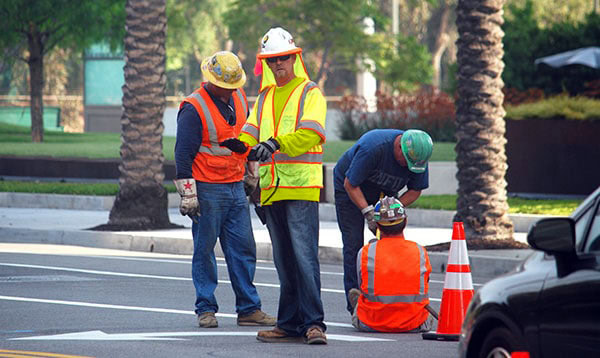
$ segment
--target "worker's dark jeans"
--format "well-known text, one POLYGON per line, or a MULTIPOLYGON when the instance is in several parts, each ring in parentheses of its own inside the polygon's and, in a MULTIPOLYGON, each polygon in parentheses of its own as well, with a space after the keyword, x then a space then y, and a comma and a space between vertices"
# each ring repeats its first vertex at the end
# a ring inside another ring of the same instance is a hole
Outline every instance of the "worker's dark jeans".
POLYGON ((214 253, 214 249, 218 236, 227 265, 229 275, 236 298, 236 313, 241 314, 247 314, 261 308, 261 302, 253 282, 256 265, 256 248, 251 225, 248 202, 241 182, 218 184, 197 182, 197 192, 202 216, 197 217, 198 223, 192 223, 192 230, 194 245, 194 251, 192 261, 192 277, 196 292, 196 314, 209 311, 218 312, 218 306, 214 294, 217 284, 217 266, 214 253))
POLYGON ((348 297, 349 290, 353 288, 359 288, 357 274, 357 257, 358 251, 364 246, 364 218, 361 212, 351 200, 345 191, 340 191, 336 190, 334 194, 335 198, 335 206, 338 225, 342 234, 343 250, 344 285, 347 301, 347 309, 351 315, 353 310, 348 297))
POLYGON ((267 227, 269 232, 273 248, 273 256, 280 283, 280 294, 277 321, 277 326, 291 335, 298 336, 304 335, 311 326, 319 326, 325 330, 323 307, 321 297, 320 267, 318 257, 319 224, 318 203, 313 201, 295 200, 276 201, 271 205, 265 206, 267 227))

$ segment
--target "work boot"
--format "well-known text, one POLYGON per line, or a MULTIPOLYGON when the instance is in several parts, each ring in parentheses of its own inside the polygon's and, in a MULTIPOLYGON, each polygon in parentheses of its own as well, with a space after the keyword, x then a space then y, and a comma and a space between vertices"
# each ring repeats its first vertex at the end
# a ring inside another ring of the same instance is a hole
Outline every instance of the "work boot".
POLYGON ((204 328, 213 328, 218 327, 218 323, 214 312, 203 312, 197 316, 198 322, 199 327, 204 328))
POLYGON ((327 341, 326 336, 322 328, 318 326, 311 326, 307 331, 305 335, 304 342, 307 344, 327 344, 327 341))
POLYGON ((355 288, 349 289, 348 298, 353 311, 356 308, 359 297, 360 297, 361 291, 355 288))
POLYGON ((267 314, 260 310, 256 310, 250 314, 242 315, 238 315, 237 322, 238 326, 275 326, 276 322, 276 318, 267 314))
POLYGON ((273 328, 275 329, 258 331, 257 336, 257 340, 264 342, 271 343, 289 343, 302 342, 302 336, 294 336, 290 335, 282 329, 278 327, 273 328))

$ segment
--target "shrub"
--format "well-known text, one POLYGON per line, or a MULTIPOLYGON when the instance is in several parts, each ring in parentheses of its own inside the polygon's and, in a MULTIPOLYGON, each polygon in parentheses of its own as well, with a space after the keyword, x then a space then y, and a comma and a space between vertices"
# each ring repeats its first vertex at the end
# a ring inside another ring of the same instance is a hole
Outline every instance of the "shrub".
POLYGON ((525 103, 531 103, 536 102, 544 98, 544 93, 542 89, 536 88, 532 88, 522 91, 514 87, 510 88, 504 87, 502 91, 503 91, 504 95, 504 105, 519 105, 525 103))
POLYGON ((338 128, 338 135, 343 140, 353 140, 357 139, 368 130, 366 126, 367 104, 364 97, 351 95, 346 95, 342 97, 339 107, 342 113, 342 119, 338 128))
POLYGON ((533 103, 527 103, 516 106, 506 105, 506 113, 506 119, 545 118, 562 118, 574 120, 600 120, 600 101, 581 96, 575 97, 571 97, 564 95, 559 95, 548 98, 544 100, 533 103))
POLYGON ((403 94, 394 96, 378 92, 376 96, 377 104, 377 112, 373 113, 367 112, 366 100, 359 96, 344 96, 340 107, 343 114, 343 119, 338 129, 341 139, 348 140, 355 140, 367 131, 378 128, 386 128, 407 129, 411 128, 423 130, 430 134, 433 140, 441 142, 448 141, 455 141, 455 113, 454 100, 446 93, 433 89, 422 89, 411 94, 403 94))

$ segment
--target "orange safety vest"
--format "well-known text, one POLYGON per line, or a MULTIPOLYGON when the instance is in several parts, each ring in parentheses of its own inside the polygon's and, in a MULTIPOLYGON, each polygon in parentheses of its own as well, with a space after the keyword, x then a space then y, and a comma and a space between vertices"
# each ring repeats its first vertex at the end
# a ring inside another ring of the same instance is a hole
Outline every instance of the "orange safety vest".
POLYGON ((219 145, 223 141, 230 138, 238 138, 242 128, 247 120, 248 105, 245 93, 241 88, 232 93, 235 108, 236 122, 234 126, 229 125, 218 109, 205 89, 203 83, 200 87, 182 101, 180 108, 187 102, 194 106, 202 122, 202 141, 198 152, 195 157, 192 167, 193 176, 196 181, 215 183, 229 183, 243 180, 247 154, 239 154, 219 145))
POLYGON ((424 323, 428 315, 425 306, 429 303, 428 290, 429 276, 431 272, 431 266, 425 248, 411 241, 406 240, 401 236, 386 237, 363 247, 358 253, 357 260, 359 286, 362 292, 357 303, 356 314, 361 322, 373 330, 383 332, 402 332, 414 329, 424 323))

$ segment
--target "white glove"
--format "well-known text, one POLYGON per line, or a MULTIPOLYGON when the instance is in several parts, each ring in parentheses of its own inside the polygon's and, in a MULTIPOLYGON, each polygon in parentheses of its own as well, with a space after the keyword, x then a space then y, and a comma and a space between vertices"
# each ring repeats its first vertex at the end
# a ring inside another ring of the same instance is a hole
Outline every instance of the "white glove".
POLYGON ((180 211, 181 215, 187 215, 197 224, 196 216, 200 216, 200 209, 199 202, 197 196, 197 192, 195 179, 191 178, 186 179, 182 179, 174 180, 174 183, 179 194, 181 198, 180 205, 180 211))
POLYGON ((361 212, 365 218, 367 222, 367 225, 370 231, 375 235, 377 230, 377 225, 374 219, 374 208, 372 205, 368 205, 368 206, 362 209, 361 212))

